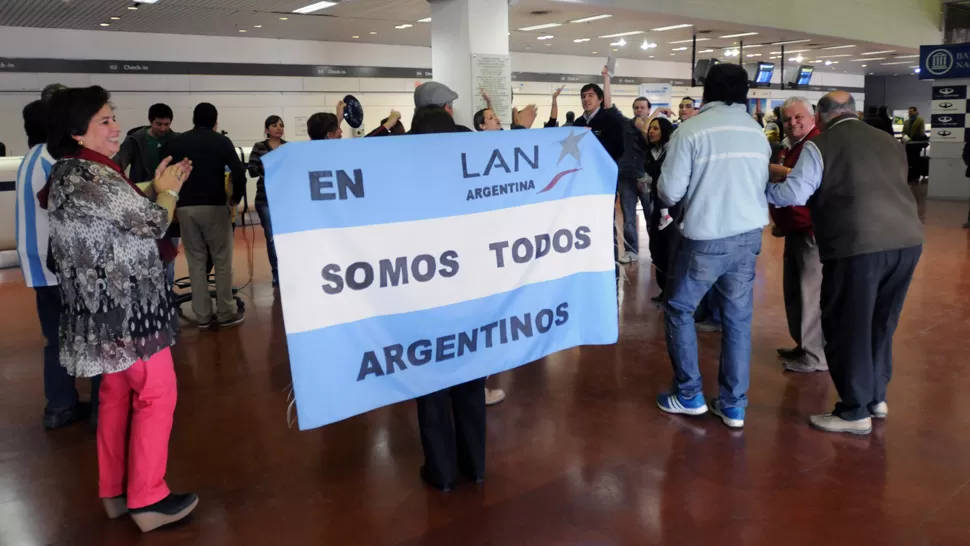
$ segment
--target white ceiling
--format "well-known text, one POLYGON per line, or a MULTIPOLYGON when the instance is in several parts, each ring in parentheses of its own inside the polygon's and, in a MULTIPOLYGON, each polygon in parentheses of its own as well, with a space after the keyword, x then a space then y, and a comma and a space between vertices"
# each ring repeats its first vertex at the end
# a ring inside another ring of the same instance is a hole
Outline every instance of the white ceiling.
MULTIPOLYGON (((696 29, 698 37, 698 51, 715 50, 698 54, 698 58, 716 56, 724 59, 723 48, 736 47, 744 40, 744 61, 780 61, 771 57, 781 49, 772 42, 810 40, 786 46, 788 58, 801 54, 805 63, 814 63, 820 70, 864 74, 907 74, 918 64, 918 51, 781 30, 749 27, 695 18, 688 19, 637 12, 626 12, 547 0, 521 0, 510 7, 510 47, 511 51, 588 56, 604 56, 611 53, 620 58, 690 62, 690 43, 670 43, 690 39, 696 29), (610 47, 612 41, 598 36, 644 30, 643 34, 625 37, 626 47, 610 47), (565 23, 559 27, 526 33, 517 29, 546 23, 565 23), (586 23, 571 24, 566 21, 607 13, 613 17, 586 23), (691 23, 692 27, 656 33, 649 29, 691 23), (755 31, 753 36, 725 39, 720 36, 755 31), (658 44, 657 48, 642 51, 639 46, 645 40, 658 44), (895 49, 892 53, 867 56, 863 53, 895 49), (552 39, 537 41, 537 37, 552 34, 552 39), (837 46, 854 46, 841 49, 823 49, 837 46), (869 57, 874 61, 853 61, 869 57), (573 42, 588 37, 589 42, 573 42)), ((427 0, 349 0, 307 16, 291 12, 316 0, 159 0, 157 4, 141 4, 137 10, 128 9, 134 2, 123 0, 0 0, 0 26, 9 26, 269 38, 422 46, 430 46, 430 25, 416 22, 431 15, 427 0), (411 24, 411 28, 395 29, 400 24, 411 24)))

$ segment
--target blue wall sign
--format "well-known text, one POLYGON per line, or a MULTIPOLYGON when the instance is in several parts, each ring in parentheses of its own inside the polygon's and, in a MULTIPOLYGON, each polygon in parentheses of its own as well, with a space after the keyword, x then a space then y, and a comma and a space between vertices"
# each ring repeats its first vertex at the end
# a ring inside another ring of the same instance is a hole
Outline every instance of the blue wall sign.
POLYGON ((947 45, 938 45, 920 46, 920 79, 943 79, 970 78, 970 44, 951 44, 947 45))

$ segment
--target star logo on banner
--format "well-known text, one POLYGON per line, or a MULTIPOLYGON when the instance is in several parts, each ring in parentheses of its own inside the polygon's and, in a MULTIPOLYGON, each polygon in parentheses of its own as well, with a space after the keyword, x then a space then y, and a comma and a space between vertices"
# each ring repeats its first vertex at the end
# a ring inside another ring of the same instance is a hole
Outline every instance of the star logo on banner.
POLYGON ((588 131, 582 131, 578 134, 571 132, 569 136, 560 142, 562 149, 557 165, 568 155, 570 155, 576 159, 577 163, 581 164, 581 153, 578 146, 579 143, 588 131))
POLYGON ((567 155, 574 157, 580 167, 563 171, 559 173, 542 189, 537 193, 543 193, 552 190, 565 176, 575 173, 582 169, 581 164, 581 153, 579 149, 579 143, 587 133, 589 131, 584 130, 577 134, 571 131, 569 136, 560 142, 562 148, 560 156, 557 162, 557 166, 567 155))

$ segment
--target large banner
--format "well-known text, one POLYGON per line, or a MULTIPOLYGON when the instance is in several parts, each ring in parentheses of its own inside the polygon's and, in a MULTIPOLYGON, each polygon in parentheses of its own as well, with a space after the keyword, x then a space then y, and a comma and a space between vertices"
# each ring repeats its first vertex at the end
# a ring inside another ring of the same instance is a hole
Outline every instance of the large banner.
POLYGON ((557 351, 581 345, 615 343, 618 336, 616 286, 614 278, 613 217, 617 167, 591 132, 584 129, 561 128, 494 132, 399 136, 290 143, 263 157, 279 265, 282 303, 300 429, 307 430, 531 362, 557 351))

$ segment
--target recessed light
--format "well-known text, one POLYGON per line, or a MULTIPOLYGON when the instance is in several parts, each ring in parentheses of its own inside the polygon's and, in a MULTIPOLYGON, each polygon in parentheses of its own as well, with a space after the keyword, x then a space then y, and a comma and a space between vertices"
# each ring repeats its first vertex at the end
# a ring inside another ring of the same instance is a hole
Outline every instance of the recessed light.
POLYGON ((121 17, 117 16, 113 16, 109 19, 116 21, 121 19, 121 17))
POLYGON ((524 31, 532 31, 544 29, 548 28, 552 28, 561 26, 561 23, 547 23, 549 24, 544 24, 527 27, 520 28, 517 30, 524 31))
POLYGON ((127 9, 133 11, 138 10, 137 4, 132 6, 128 6, 127 9))
POLYGON ((652 49, 657 47, 657 43, 649 42, 648 40, 644 40, 644 41, 640 46, 642 50, 647 50, 652 49))
POLYGON ((852 57, 854 55, 848 54, 841 54, 839 55, 830 55, 820 56, 819 58, 827 59, 834 58, 852 57))
POLYGON ((772 45, 776 45, 776 46, 793 44, 798 43, 802 43, 809 42, 812 40, 810 39, 801 39, 797 40, 793 40, 778 42, 774 42, 770 44, 772 45))
POLYGON ((698 52, 701 53, 711 53, 715 51, 712 49, 708 49, 698 52))
POLYGON ((921 71, 922 70, 918 67, 913 67, 914 69, 914 73, 919 74, 921 71))
POLYGON ((636 35, 645 33, 643 31, 629 31, 631 32, 626 32, 599 36, 599 38, 603 39, 618 38, 626 36, 636 35))
POLYGON ((758 48, 763 47, 763 44, 754 44, 750 45, 745 45, 745 49, 758 48))
POLYGON ((587 38, 580 38, 578 39, 573 39, 574 43, 580 43, 587 42, 591 39, 587 38))
POLYGON ((108 23, 100 23, 100 26, 103 27, 108 27, 111 25, 108 23))
POLYGON ((254 25, 253 28, 262 28, 262 25, 254 25))
POLYGON ((875 58, 865 58, 853 59, 849 62, 868 62, 873 61, 884 60, 887 58, 883 57, 877 57, 875 58))
POLYGON ((688 28, 693 26, 693 24, 680 24, 676 25, 669 26, 650 29, 655 32, 659 32, 678 29, 684 28, 688 28))
POLYGON ((677 55, 674 53, 669 54, 672 56, 673 56, 677 55))
POLYGON ((729 38, 733 38, 749 36, 757 35, 760 33, 756 32, 747 32, 745 33, 740 33, 720 36, 720 38, 724 39, 729 38))
POLYGON ((238 32, 242 33, 246 33, 248 31, 245 29, 239 29, 238 32))
POLYGON ((553 44, 549 43, 546 43, 543 45, 547 46, 551 46, 553 44))
POLYGON ((604 14, 600 15, 594 16, 568 21, 571 23, 582 23, 609 18, 613 16, 610 14, 604 14))
POLYGON ((655 56, 651 55, 650 54, 649 58, 655 58, 655 56))
POLYGON ((304 14, 310 13, 331 7, 337 5, 337 2, 327 1, 321 1, 297 9, 293 11, 293 13, 304 14))
POLYGON ((616 48, 613 48, 612 51, 616 52, 620 51, 616 48))
MULTIPOLYGON (((686 43, 691 43, 696 40, 692 39, 688 39, 684 40, 680 40, 668 42, 670 45, 686 43)), ((708 41, 711 39, 709 38, 696 38, 697 43, 698 42, 704 41, 708 41)))
POLYGON ((358 39, 361 37, 358 35, 353 35, 352 38, 354 39, 358 39))
POLYGON ((919 53, 915 55, 908 55, 896 56, 895 58, 899 59, 916 58, 920 57, 919 53))
POLYGON ((592 54, 595 55, 599 53, 597 51, 593 51, 592 54))
POLYGON ((821 48, 823 50, 829 50, 842 49, 858 47, 855 45, 841 45, 839 46, 833 46, 821 48))
POLYGON ((673 48, 672 51, 685 51, 689 48, 683 47, 679 47, 681 48, 673 48))
POLYGON ((863 65, 861 65, 862 68, 867 67, 866 63, 865 65, 864 63, 863 65))
POLYGON ((549 40, 554 38, 554 36, 552 35, 545 35, 541 36, 539 36, 538 35, 537 40, 549 40))
POLYGON ((428 18, 421 19, 416 22, 420 23, 429 23, 433 20, 432 19, 431 17, 426 17, 428 18))
POLYGON ((884 50, 882 51, 878 51, 861 53, 861 55, 865 56, 870 55, 875 55, 893 53, 897 50, 884 50))
POLYGON ((762 56, 762 54, 758 53, 754 54, 747 54, 746 57, 749 58, 755 57, 758 56, 762 56))
POLYGON ((372 31, 368 33, 371 35, 375 35, 379 34, 375 31, 372 31))
POLYGON ((283 21, 287 21, 288 19, 288 17, 280 17, 279 20, 283 21))
POLYGON ((408 24, 400 24, 402 25, 397 25, 393 28, 398 29, 405 29, 410 28, 414 25, 408 24))
POLYGON ((896 62, 885 63, 881 63, 882 66, 886 66, 904 64, 906 64, 910 61, 894 61, 896 62))

